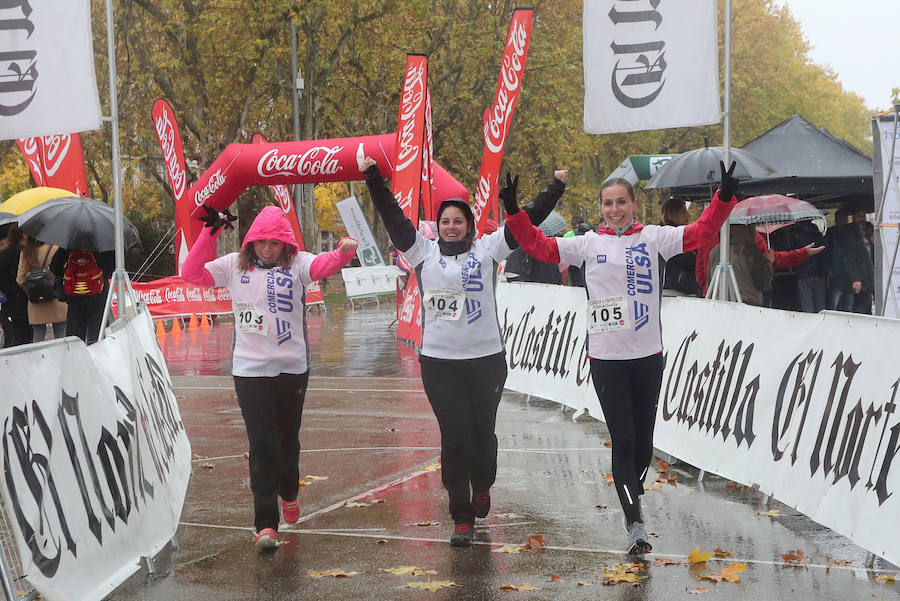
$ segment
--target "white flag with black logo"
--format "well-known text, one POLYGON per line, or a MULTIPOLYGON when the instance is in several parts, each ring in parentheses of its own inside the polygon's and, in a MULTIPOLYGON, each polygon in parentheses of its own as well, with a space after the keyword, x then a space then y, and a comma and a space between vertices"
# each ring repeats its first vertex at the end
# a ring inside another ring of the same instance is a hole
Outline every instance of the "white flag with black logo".
POLYGON ((584 112, 584 129, 586 133, 603 134, 712 124, 721 121, 718 74, 716 0, 585 0, 583 19, 583 56, 585 91, 584 112))
POLYGON ((0 5, 0 139, 9 139, 73 133, 100 128, 100 105, 94 69, 89 0, 1 0, 0 5))

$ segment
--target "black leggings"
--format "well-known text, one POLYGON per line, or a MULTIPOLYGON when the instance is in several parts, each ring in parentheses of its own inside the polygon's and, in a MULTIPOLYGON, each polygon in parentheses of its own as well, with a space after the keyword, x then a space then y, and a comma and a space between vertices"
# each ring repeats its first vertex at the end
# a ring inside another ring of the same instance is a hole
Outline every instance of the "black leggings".
POLYGON ((258 532, 265 528, 277 528, 280 520, 277 498, 292 501, 296 499, 299 491, 299 431, 309 372, 301 374, 289 374, 283 373, 273 377, 248 377, 234 376, 235 389, 249 440, 249 464, 251 488, 254 501, 255 527, 258 532))
POLYGON ((475 359, 449 360, 420 356, 421 372, 424 389, 438 421, 441 434, 441 463, 442 481, 448 492, 450 513, 455 522, 474 523, 474 510, 471 503, 470 488, 479 491, 487 491, 496 479, 498 445, 495 433, 496 415, 507 374, 505 353, 475 359))
POLYGON ((643 494, 643 485, 653 453, 653 436, 656 413, 663 368, 662 353, 646 357, 627 360, 590 360, 592 379, 612 441, 612 472, 617 492, 628 524, 642 520, 639 496, 643 494))

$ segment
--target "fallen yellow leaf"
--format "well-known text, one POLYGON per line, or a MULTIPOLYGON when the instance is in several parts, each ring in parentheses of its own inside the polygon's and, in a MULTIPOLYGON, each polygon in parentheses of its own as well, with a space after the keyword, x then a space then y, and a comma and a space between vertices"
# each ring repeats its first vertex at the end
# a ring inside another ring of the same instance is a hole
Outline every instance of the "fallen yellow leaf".
POLYGON ((623 582, 635 584, 640 580, 636 573, 640 570, 640 564, 628 563, 630 564, 616 564, 608 567, 604 567, 602 584, 607 585, 611 585, 623 582))
POLYGON ((507 546, 503 546, 495 552, 510 553, 521 553, 524 549, 524 547, 517 545, 511 545, 507 546))
POLYGON ((430 581, 426 582, 409 582, 400 588, 415 588, 435 592, 443 588, 460 586, 454 582, 450 581, 430 581))
POLYGON ((806 557, 802 549, 798 548, 796 552, 793 550, 789 550, 788 553, 782 554, 780 555, 787 564, 799 564, 810 559, 811 558, 806 557))
POLYGON ((419 469, 419 471, 424 472, 435 472, 441 470, 441 463, 439 459, 436 463, 430 464, 419 469))
POLYGON ((613 485, 614 483, 614 478, 612 474, 613 473, 610 473, 606 475, 604 479, 607 486, 613 485))
POLYGON ((417 522, 411 525, 420 526, 418 527, 432 526, 439 525, 439 522, 432 521, 428 520, 425 521, 417 522))
POLYGON ((738 581, 740 577, 739 574, 741 572, 748 566, 744 563, 739 563, 737 564, 730 564, 726 567, 721 570, 720 573, 724 579, 730 582, 734 582, 738 581))
POLYGON ((330 577, 339 578, 346 578, 360 573, 355 571, 347 572, 341 569, 335 568, 324 572, 320 572, 312 570, 308 570, 309 576, 316 578, 330 577))
POLYGON ((437 570, 414 566, 402 566, 395 568, 386 569, 383 571, 396 575, 410 575, 415 576, 425 574, 437 574, 437 570))
POLYGON ((348 502, 343 506, 350 508, 357 508, 366 507, 370 505, 368 503, 358 502, 348 502))
POLYGON ((781 513, 779 509, 774 509, 766 512, 762 512, 758 511, 756 513, 757 516, 772 517, 781 517, 781 513))
POLYGON ((689 555, 688 558, 688 562, 691 564, 701 563, 705 562, 713 556, 713 552, 701 552, 698 545, 689 555))
POLYGON ((717 547, 714 551, 715 556, 720 558, 729 556, 732 554, 733 550, 729 550, 727 551, 717 547))
POLYGON ((315 481, 326 480, 329 478, 326 476, 306 475, 305 479, 310 482, 315 481))
POLYGON ((888 574, 878 574, 875 578, 875 580, 882 583, 895 582, 895 576, 888 574))
POLYGON ((690 593, 688 594, 697 594, 695 595, 704 594, 710 592, 712 589, 704 587, 698 587, 688 592, 690 593))
POLYGON ((678 561, 673 559, 658 557, 654 559, 654 565, 660 566, 675 565, 684 565, 685 562, 678 561))
POLYGON ((499 587, 500 590, 516 590, 523 591, 536 590, 536 587, 526 583, 521 584, 504 584, 499 587))

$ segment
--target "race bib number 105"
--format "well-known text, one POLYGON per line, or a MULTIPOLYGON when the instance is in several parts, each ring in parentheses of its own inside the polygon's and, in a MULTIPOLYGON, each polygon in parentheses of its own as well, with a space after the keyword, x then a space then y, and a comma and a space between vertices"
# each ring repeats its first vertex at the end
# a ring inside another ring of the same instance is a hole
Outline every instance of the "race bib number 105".
POLYGON ((587 305, 587 315, 588 333, 595 334, 623 330, 631 328, 631 322, 626 299, 620 296, 597 299, 589 299, 587 305))

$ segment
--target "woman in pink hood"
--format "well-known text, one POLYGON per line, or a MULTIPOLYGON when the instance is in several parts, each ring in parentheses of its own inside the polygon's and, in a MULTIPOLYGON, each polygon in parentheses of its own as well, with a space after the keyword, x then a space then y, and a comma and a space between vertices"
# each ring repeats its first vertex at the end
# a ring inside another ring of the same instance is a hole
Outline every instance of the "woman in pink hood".
POLYGON ((202 286, 228 287, 231 296, 235 320, 235 335, 232 370, 237 397, 248 435, 250 452, 250 478, 254 501, 256 535, 254 541, 259 548, 276 548, 279 519, 278 497, 281 498, 282 517, 287 524, 297 523, 299 517, 299 431, 309 372, 309 350, 306 343, 305 290, 311 283, 340 271, 355 255, 358 244, 353 238, 342 238, 337 250, 317 255, 300 250, 289 222, 279 207, 267 206, 258 214, 244 239, 241 250, 207 262, 207 258, 214 254, 220 228, 235 218, 227 212, 221 213, 204 205, 207 211, 206 226, 184 261, 181 275, 185 281, 202 286))

